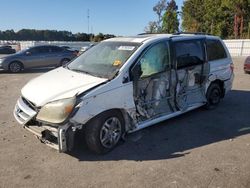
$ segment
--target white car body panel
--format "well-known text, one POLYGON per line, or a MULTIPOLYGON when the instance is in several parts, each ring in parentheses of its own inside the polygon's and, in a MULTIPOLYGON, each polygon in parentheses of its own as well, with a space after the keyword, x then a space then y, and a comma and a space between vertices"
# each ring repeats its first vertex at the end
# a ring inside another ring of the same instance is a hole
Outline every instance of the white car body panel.
POLYGON ((120 79, 115 79, 108 83, 104 86, 100 86, 98 89, 91 91, 87 95, 83 96, 82 100, 83 100, 79 105, 80 109, 77 112, 72 119, 74 121, 81 124, 84 124, 89 120, 102 112, 112 109, 123 109, 127 111, 131 111, 135 110, 135 106, 133 96, 133 85, 131 82, 126 84, 122 84, 120 79))
POLYGON ((24 86, 21 92, 23 97, 28 99, 37 106, 42 106, 49 102, 66 98, 74 97, 77 93, 81 93, 103 82, 107 81, 107 79, 99 78, 84 74, 75 72, 62 67, 57 69, 53 70, 34 79, 24 86))

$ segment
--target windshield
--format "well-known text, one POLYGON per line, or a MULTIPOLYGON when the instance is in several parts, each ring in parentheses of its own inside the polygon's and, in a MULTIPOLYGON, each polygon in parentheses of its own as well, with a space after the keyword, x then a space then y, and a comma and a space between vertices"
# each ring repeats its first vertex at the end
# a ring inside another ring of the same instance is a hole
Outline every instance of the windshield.
POLYGON ((98 77, 106 78, 110 79, 113 78, 118 71, 122 66, 138 47, 141 43, 123 42, 102 42, 97 45, 91 48, 85 52, 71 63, 68 66, 68 68, 74 71, 82 72, 98 77))

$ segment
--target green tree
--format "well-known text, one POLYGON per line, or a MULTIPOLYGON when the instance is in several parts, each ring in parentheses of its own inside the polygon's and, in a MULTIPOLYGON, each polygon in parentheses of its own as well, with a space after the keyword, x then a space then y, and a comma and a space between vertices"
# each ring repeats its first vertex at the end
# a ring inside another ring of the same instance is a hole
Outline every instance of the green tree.
POLYGON ((4 38, 4 40, 12 40, 12 38, 16 38, 14 30, 7 30, 3 32, 4 38))
POLYGON ((202 18, 204 14, 204 1, 202 0, 188 0, 184 1, 184 4, 182 8, 182 19, 183 19, 182 23, 182 27, 184 31, 195 32, 200 32, 204 31, 204 29, 202 25, 203 24, 203 20, 202 18))
POLYGON ((176 4, 175 0, 171 0, 171 1, 167 3, 166 13, 165 11, 163 18, 162 32, 167 33, 174 33, 179 31, 179 27, 178 12, 178 6, 176 4))
POLYGON ((166 10, 167 4, 166 5, 166 0, 161 0, 153 7, 153 11, 156 13, 157 17, 157 21, 151 21, 147 24, 149 25, 145 27, 144 31, 147 33, 160 33, 162 32, 162 28, 163 16, 166 10))
POLYGON ((156 21, 157 27, 157 32, 162 32, 162 26, 163 16, 165 11, 167 7, 166 2, 166 0, 161 0, 153 7, 153 11, 157 14, 158 20, 156 21))
POLYGON ((103 40, 104 40, 104 36, 103 33, 99 33, 98 35, 94 36, 93 41, 94 42, 99 42, 103 40))
POLYGON ((0 31, 0 40, 24 40, 43 41, 87 41, 94 40, 99 42, 99 41, 110 38, 115 37, 115 35, 109 34, 105 34, 99 33, 98 35, 94 36, 94 34, 79 33, 73 34, 72 33, 72 32, 67 31, 47 30, 41 30, 27 29, 23 29, 16 32, 12 30, 0 31))
POLYGON ((182 27, 184 31, 195 32, 204 32, 220 36, 223 38, 234 38, 235 16, 238 15, 243 17, 242 37, 246 37, 248 30, 248 26, 250 19, 250 0, 185 0, 182 9, 182 27))
POLYGON ((157 24, 155 21, 151 21, 147 24, 149 25, 145 27, 144 31, 147 33, 157 33, 158 29, 157 24))

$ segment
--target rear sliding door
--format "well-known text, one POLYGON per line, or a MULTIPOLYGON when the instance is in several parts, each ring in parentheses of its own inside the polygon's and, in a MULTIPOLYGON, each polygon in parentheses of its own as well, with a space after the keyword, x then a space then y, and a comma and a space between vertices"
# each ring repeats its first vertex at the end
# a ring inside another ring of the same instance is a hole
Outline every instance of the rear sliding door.
POLYGON ((198 106, 206 102, 205 91, 205 86, 206 82, 209 72, 209 65, 206 60, 205 55, 205 40, 186 40, 182 41, 174 42, 174 49, 176 58, 175 63, 177 73, 176 96, 176 104, 181 111, 185 111, 188 107, 198 106))

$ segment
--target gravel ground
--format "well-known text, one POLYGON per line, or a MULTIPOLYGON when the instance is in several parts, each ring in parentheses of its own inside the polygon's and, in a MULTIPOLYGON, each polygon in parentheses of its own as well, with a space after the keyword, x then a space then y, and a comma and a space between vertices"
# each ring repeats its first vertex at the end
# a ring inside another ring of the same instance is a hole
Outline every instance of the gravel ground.
POLYGON ((250 74, 244 74, 242 69, 244 58, 234 58, 235 66, 235 78, 233 89, 215 110, 208 111, 201 108, 133 134, 131 135, 112 152, 102 156, 98 156, 89 152, 84 145, 79 147, 73 152, 69 154, 60 153, 39 142, 32 134, 22 128, 14 119, 12 113, 16 101, 20 94, 20 89, 31 79, 49 70, 44 69, 29 71, 18 74, 10 74, 0 71, 0 188, 9 187, 169 187, 178 188, 199 187, 203 188, 211 187, 250 188, 250 74))

